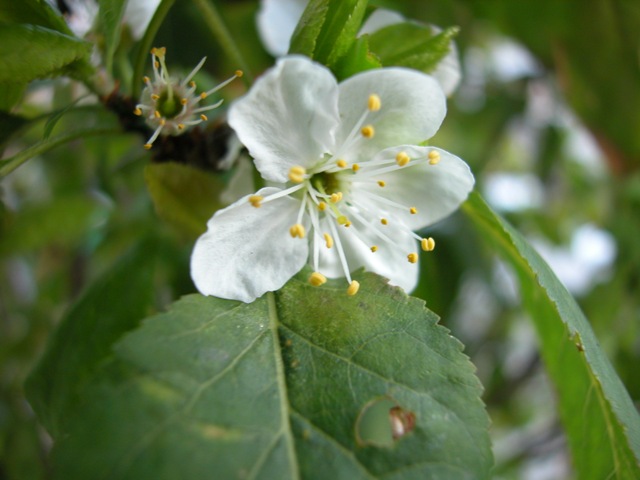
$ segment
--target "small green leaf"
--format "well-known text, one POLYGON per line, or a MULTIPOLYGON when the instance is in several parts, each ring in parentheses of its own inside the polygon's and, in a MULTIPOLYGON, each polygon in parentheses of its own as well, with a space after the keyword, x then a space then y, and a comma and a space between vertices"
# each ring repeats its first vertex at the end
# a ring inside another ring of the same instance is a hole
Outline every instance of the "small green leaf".
POLYGON ((104 59, 107 71, 111 73, 113 62, 113 57, 119 43, 122 26, 122 19, 127 4, 127 0, 101 0, 99 4, 99 25, 104 35, 106 48, 104 59))
POLYGON ((35 79, 77 73, 88 58, 91 51, 91 45, 74 37, 43 27, 22 24, 20 25, 0 26, 0 83, 28 82, 35 79))
POLYGON ((62 16, 52 8, 52 7, 46 0, 0 0, 0 23, 28 24, 37 25, 58 31, 65 34, 73 35, 66 22, 62 16))
POLYGON ((550 377, 557 391, 560 415, 564 424, 573 456, 573 463, 580 479, 600 480, 605 478, 632 479, 640 478, 640 418, 622 383, 600 347, 589 324, 573 298, 547 265, 522 236, 490 209, 478 194, 474 193, 464 205, 464 210, 488 244, 492 245, 514 269, 519 279, 521 295, 537 330, 541 345, 541 351, 550 377))
POLYGON ((370 35, 370 48, 380 59, 383 66, 402 66, 416 69, 428 73, 434 70, 438 64, 450 51, 450 43, 458 32, 458 27, 451 27, 435 35, 432 27, 412 22, 406 22, 386 27, 370 35))
POLYGON ((290 53, 300 53, 308 56, 323 64, 332 67, 349 52, 360 28, 368 2, 367 0, 311 0, 304 12, 293 35, 291 42, 290 53))
POLYGON ((189 238, 196 238, 206 230, 206 224, 215 211, 222 207, 219 196, 225 185, 214 175, 191 167, 173 162, 149 164, 145 168, 145 179, 157 213, 160 217, 174 226, 189 238))
POLYGON ((149 318, 115 345, 115 358, 98 373, 84 392, 84 401, 75 411, 64 436, 58 435, 52 456, 57 479, 202 479, 253 478, 276 479, 361 479, 488 478, 492 462, 488 434, 488 419, 480 398, 481 388, 460 343, 436 323, 438 318, 426 309, 423 302, 411 298, 373 274, 357 275, 362 285, 357 297, 346 296, 344 281, 330 281, 320 289, 306 283, 307 272, 275 294, 271 293, 250 304, 194 295, 183 298, 166 313, 149 318), (372 433, 375 422, 381 422, 383 433, 372 433))
POLYGON ((354 42, 346 55, 341 58, 334 68, 334 72, 339 81, 363 71, 381 67, 382 65, 377 56, 371 53, 369 49, 368 39, 368 35, 363 35, 354 42))
POLYGON ((9 112, 22 98, 26 90, 27 84, 25 83, 5 83, 0 86, 0 111, 5 112, 9 112))
POLYGON ((102 362, 111 355, 111 346, 125 332, 137 326, 141 318, 147 314, 153 299, 153 278, 156 258, 153 243, 141 242, 93 284, 69 311, 50 341, 46 352, 37 367, 27 380, 26 390, 29 401, 48 430, 56 437, 66 430, 66 421, 72 418, 79 401, 78 393, 102 362))

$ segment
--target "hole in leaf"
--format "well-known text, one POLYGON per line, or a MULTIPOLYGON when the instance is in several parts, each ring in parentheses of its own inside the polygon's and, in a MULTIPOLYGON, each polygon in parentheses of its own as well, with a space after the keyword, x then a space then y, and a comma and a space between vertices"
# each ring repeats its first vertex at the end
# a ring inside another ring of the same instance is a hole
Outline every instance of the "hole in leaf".
POLYGON ((415 426, 415 414, 412 412, 403 408, 394 400, 388 397, 379 397, 367 403, 361 411, 356 422, 356 439, 357 443, 363 446, 392 447, 398 440, 412 431, 415 426))

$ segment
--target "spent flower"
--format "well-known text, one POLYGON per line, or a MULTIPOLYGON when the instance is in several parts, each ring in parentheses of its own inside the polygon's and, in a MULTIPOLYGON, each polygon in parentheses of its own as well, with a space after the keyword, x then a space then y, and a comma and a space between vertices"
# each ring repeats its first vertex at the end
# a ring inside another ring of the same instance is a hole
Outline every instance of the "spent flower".
POLYGON ((348 295, 356 294, 359 284, 350 276, 353 270, 362 267, 387 277, 392 284, 411 290, 417 283, 419 250, 432 251, 436 242, 413 233, 451 214, 467 196, 475 182, 466 162, 441 149, 419 145, 437 131, 446 111, 445 97, 438 83, 430 76, 406 68, 385 68, 360 73, 339 84, 328 69, 300 55, 283 58, 258 80, 246 96, 234 102, 229 111, 229 122, 253 158, 256 168, 269 185, 218 212, 208 221, 208 230, 197 241, 191 258, 191 273, 197 288, 204 294, 249 302, 269 291, 280 288, 309 261, 313 269, 308 281, 315 286, 321 286, 328 278, 346 277, 348 295))
POLYGON ((178 135, 184 132, 189 127, 208 120, 205 112, 215 109, 223 103, 223 99, 211 105, 200 106, 200 103, 210 95, 227 85, 233 80, 242 76, 242 72, 238 70, 234 75, 206 92, 196 93, 197 86, 193 78, 201 68, 206 60, 205 56, 183 80, 170 76, 165 61, 166 49, 163 47, 151 49, 153 72, 154 78, 144 77, 146 86, 142 93, 140 101, 133 112, 137 115, 144 117, 146 122, 154 131, 144 147, 150 149, 154 141, 161 135, 178 135))

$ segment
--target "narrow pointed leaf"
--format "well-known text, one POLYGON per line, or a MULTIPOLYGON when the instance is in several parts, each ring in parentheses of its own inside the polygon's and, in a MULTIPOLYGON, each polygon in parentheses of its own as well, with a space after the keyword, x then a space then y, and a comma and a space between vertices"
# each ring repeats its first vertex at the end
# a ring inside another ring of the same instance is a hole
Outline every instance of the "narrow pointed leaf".
POLYGON ((383 279, 369 273, 358 277, 362 285, 357 297, 347 297, 342 281, 331 281, 319 289, 305 282, 307 272, 278 291, 248 304, 195 295, 182 298, 166 313, 150 318, 116 344, 113 358, 84 392, 84 400, 64 437, 58 437, 53 455, 54 471, 63 479, 219 479, 223 478, 302 479, 344 478, 359 479, 488 478, 492 460, 487 430, 489 421, 479 396, 482 390, 460 343, 436 323, 438 318, 426 309, 423 302, 407 297, 400 289, 389 287, 383 279))
POLYGON ((541 351, 547 370, 557 392, 559 412, 565 427, 578 478, 599 480, 604 478, 635 479, 640 478, 640 418, 625 388, 600 347, 589 324, 573 298, 542 259, 520 234, 491 210, 478 194, 474 193, 464 205, 464 210, 488 244, 492 245, 514 269, 519 280, 521 294, 538 333, 541 351))
POLYGON ((107 71, 111 73, 113 62, 113 57, 119 43, 122 26, 122 18, 127 4, 127 0, 101 0, 99 6, 99 25, 105 38, 105 44, 106 48, 104 58, 107 71))

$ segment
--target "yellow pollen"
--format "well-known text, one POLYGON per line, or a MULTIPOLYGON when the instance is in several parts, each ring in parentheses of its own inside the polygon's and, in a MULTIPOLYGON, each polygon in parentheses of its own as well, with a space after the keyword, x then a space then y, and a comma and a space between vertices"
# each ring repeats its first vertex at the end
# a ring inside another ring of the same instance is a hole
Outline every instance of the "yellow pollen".
POLYGON ((248 199, 252 206, 256 208, 259 208, 263 199, 263 196, 259 195, 251 195, 248 199))
POLYGON ((359 164, 355 163, 352 166, 352 168, 353 172, 357 172, 360 168, 359 164))
POLYGON ((144 76, 143 78, 143 82, 146 83, 150 83, 150 78, 148 76, 144 76))
POLYGON ((417 214, 417 211, 416 207, 410 207, 410 209, 409 210, 411 214, 417 214))
POLYGON ((326 203, 321 201, 322 202, 319 202, 317 206, 318 208, 318 210, 323 211, 326 209, 326 203))
POLYGON ((372 253, 375 253, 378 249, 378 247, 374 245, 374 247, 373 245, 370 249, 372 253))
POLYGON ((343 159, 340 159, 336 161, 336 165, 341 168, 345 168, 347 166, 347 162, 343 159))
POLYGON ((202 114, 201 113, 200 117, 202 121, 207 121, 208 119, 208 117, 206 115, 202 114))
POLYGON ((290 228, 290 235, 294 238, 298 237, 299 238, 303 239, 306 235, 306 231, 303 225, 299 224, 296 224, 291 227, 290 228))
POLYGON ((163 117, 160 121, 160 126, 164 126, 166 123, 166 121, 163 117))
POLYGON ((381 107, 381 101, 380 97, 376 94, 371 94, 368 99, 368 107, 369 111, 379 111, 381 107))
POLYGON ((336 220, 337 220, 338 224, 343 225, 344 225, 350 222, 349 221, 347 217, 343 215, 339 216, 338 216, 336 220))
POLYGON ((188 101, 186 98, 182 98, 180 102, 182 106, 183 104, 183 106, 186 105, 187 105, 188 101))
POLYGON ((155 94, 152 94, 151 97, 152 100, 156 101, 160 98, 159 95, 155 94))
POLYGON ((410 158, 407 154, 406 152, 402 151, 396 155, 396 163, 400 166, 402 167, 408 164, 410 160, 410 158))
POLYGON ((431 237, 427 238, 425 238, 421 240, 421 247, 423 251, 433 251, 435 248, 435 240, 431 237))
POLYGON ((382 218, 380 221, 382 225, 388 225, 388 220, 386 218, 382 218))
POLYGON ((160 67, 160 63, 157 61, 155 61, 154 64, 156 68, 159 68, 160 67))
POLYGON ((148 150, 152 148, 152 144, 147 143, 147 145, 146 143, 143 147, 148 150))
POLYGON ((375 131, 373 126, 371 125, 367 125, 363 127, 362 126, 361 133, 365 138, 371 138, 375 135, 375 131))
POLYGON ((289 178, 292 182, 297 183, 302 183, 304 180, 304 175, 306 174, 306 170, 302 167, 300 166, 295 166, 290 168, 289 173, 289 178))
POLYGON ((354 280, 353 280, 347 289, 347 295, 352 296, 354 296, 358 292, 360 285, 358 281, 354 280))
POLYGON ((160 112, 156 110, 154 113, 154 115, 156 118, 160 118, 161 116, 160 112))
POLYGON ((436 165, 440 160, 440 155, 438 151, 433 150, 429 152, 428 156, 430 165, 436 165))
POLYGON ((326 247, 328 248, 332 248, 333 244, 334 244, 333 239, 330 234, 326 233, 325 232, 324 237, 326 243, 326 247))
POLYGON ((207 96, 206 92, 203 92, 199 95, 201 99, 206 99, 207 97, 207 96))
POLYGON ((343 197, 342 192, 338 192, 331 194, 330 201, 333 203, 337 203, 342 200, 343 197))
POLYGON ((141 109, 137 107, 134 111, 133 113, 138 116, 141 116, 142 115, 142 111, 141 109))
POLYGON ((416 253, 411 253, 407 255, 407 258, 410 263, 417 263, 418 259, 418 254, 416 253))
POLYGON ((386 186, 386 182, 385 182, 381 180, 376 183, 381 187, 385 187, 386 186))
POLYGON ((196 82, 192 80, 192 81, 189 82, 189 86, 192 88, 195 88, 196 86, 196 82))
POLYGON ((351 226, 353 224, 349 221, 347 221, 344 226, 346 227, 344 228, 347 228, 351 226))
POLYGON ((183 130, 185 127, 185 125, 181 123, 182 124, 178 124, 177 126, 179 130, 183 130))
POLYGON ((244 74, 242 70, 236 70, 235 72, 235 76, 239 78, 241 78, 244 74))
POLYGON ((308 282, 313 286, 318 287, 324 284, 327 280, 325 276, 318 272, 313 272, 309 277, 308 282))

